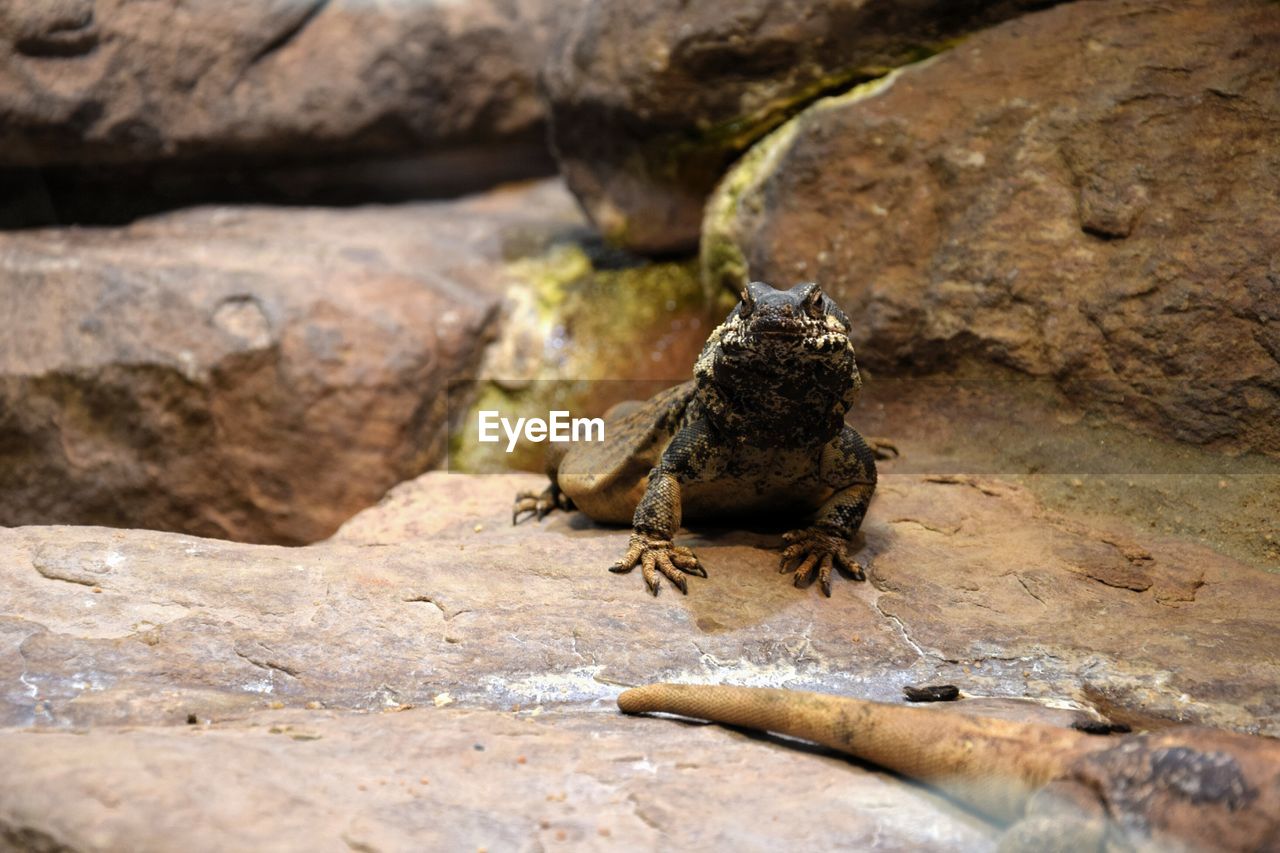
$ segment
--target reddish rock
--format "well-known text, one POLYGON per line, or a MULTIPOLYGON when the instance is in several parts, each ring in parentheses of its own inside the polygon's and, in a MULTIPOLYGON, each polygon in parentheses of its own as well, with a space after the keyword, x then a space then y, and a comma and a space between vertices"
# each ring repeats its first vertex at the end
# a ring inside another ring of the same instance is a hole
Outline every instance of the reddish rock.
POLYGON ((693 249, 697 243, 704 201, 731 162, 754 142, 817 97, 939 49, 954 37, 1046 3, 1041 0, 1001 0, 997 2, 895 2, 891 0, 828 0, 799 3, 748 2, 689 3, 678 0, 642 3, 595 0, 578 16, 566 19, 566 31, 548 57, 543 76, 551 109, 553 142, 564 176, 594 222, 607 237, 642 253, 666 253, 693 249))
POLYGON ((536 0, 501 3, 423 2, 380 4, 357 0, 272 0, 268 2, 200 2, 157 6, 132 0, 60 0, 56 2, 8 4, 0 15, 0 107, 6 119, 0 132, 0 163, 7 166, 136 162, 209 155, 258 158, 276 154, 306 158, 320 153, 399 154, 511 138, 535 132, 543 114, 532 82, 560 4, 536 0))
MULTIPOLYGON (((401 183, 420 191, 457 188, 460 165, 478 174, 510 175, 521 167, 545 169, 544 112, 536 91, 536 74, 559 15, 572 14, 573 3, 548 1, 379 3, 362 0, 202 0, 174 5, 121 0, 42 0, 3 5, 0 20, 0 167, 28 167, 47 170, 28 194, 51 196, 56 216, 117 217, 146 204, 136 196, 229 198, 235 192, 251 197, 316 197, 361 187, 387 196, 401 183), (414 158, 460 150, 489 153, 441 168, 414 158), (84 199, 87 192, 127 194, 131 199, 84 199), (302 168, 324 164, 324 173, 302 168)), ((32 178, 0 174, 5 190, 32 178)))
POLYGON ((111 722, 180 723, 189 715, 232 718, 271 701, 354 710, 429 704, 445 693, 459 706, 488 708, 608 700, 617 685, 660 680, 720 680, 801 687, 895 700, 905 684, 953 683, 969 694, 1089 701, 1097 694, 1134 719, 1196 722, 1274 733, 1280 674, 1280 576, 1254 569, 1201 546, 1135 532, 1121 524, 1098 528, 1049 512, 1026 490, 1003 480, 885 474, 864 530, 870 583, 840 582, 830 600, 777 574, 778 531, 695 531, 680 538, 697 549, 711 577, 690 585, 689 595, 648 596, 639 578, 605 571, 624 549, 628 530, 593 526, 580 515, 557 514, 540 524, 510 525, 511 496, 543 481, 532 475, 473 476, 435 472, 394 489, 382 503, 350 520, 331 540, 302 548, 256 546, 144 531, 42 527, 0 531, 0 615, 4 640, 0 670, 9 674, 0 724, 98 725, 111 722), (1151 585, 1121 582, 1140 574, 1151 585))
POLYGON ((0 473, 0 525, 69 522, 159 528, 248 541, 298 543, 322 538, 393 485, 442 461, 446 438, 447 382, 473 371, 495 326, 509 253, 531 251, 582 221, 559 184, 543 184, 459 202, 347 210, 207 208, 146 220, 127 228, 30 231, 0 235, 0 473))
POLYGON ((956 684, 978 712, 1065 722, 1076 714, 997 698, 1029 698, 1067 709, 1101 708, 1112 720, 1146 728, 1183 720, 1275 735, 1280 704, 1280 576, 1249 568, 1210 549, 1116 525, 1098 529, 1048 511, 1025 490, 1002 480, 885 474, 864 528, 869 582, 840 582, 830 600, 776 573, 776 531, 694 531, 678 538, 698 548, 711 577, 691 583, 689 595, 648 596, 639 578, 606 572, 629 535, 566 514, 512 528, 510 496, 541 481, 532 475, 468 476, 436 472, 399 487, 325 542, 300 548, 246 545, 158 532, 56 527, 0 529, 0 807, 0 838, 17 845, 102 849, 188 848, 501 847, 546 838, 574 846, 785 846, 985 850, 993 831, 918 787, 814 752, 716 727, 617 716, 612 700, 623 686, 665 680, 792 686, 900 702, 904 684, 956 684), (712 789, 717 797, 697 820, 687 820, 689 804, 712 789), (814 797, 834 806, 830 819, 812 820, 814 797))
POLYGON ((1280 6, 1249 0, 1154 5, 1136 0, 1071 3, 1000 25, 885 82, 817 104, 754 149, 725 181, 709 208, 702 255, 711 283, 736 288, 749 277, 779 283, 815 278, 834 293, 855 322, 860 361, 881 372, 916 373, 997 367, 1058 382, 1077 400, 1098 411, 1212 447, 1280 453, 1280 268, 1280 147, 1280 6))
POLYGON ((86 732, 0 733, 6 773, 0 775, 0 840, 21 849, 224 851, 230 849, 321 851, 715 849, 821 849, 983 851, 994 848, 995 832, 941 797, 840 759, 781 748, 774 742, 714 727, 621 716, 608 701, 595 708, 456 709, 430 707, 378 714, 266 711, 232 723, 143 729, 103 728, 86 732), (831 813, 818 820, 813 815, 816 797, 831 813))

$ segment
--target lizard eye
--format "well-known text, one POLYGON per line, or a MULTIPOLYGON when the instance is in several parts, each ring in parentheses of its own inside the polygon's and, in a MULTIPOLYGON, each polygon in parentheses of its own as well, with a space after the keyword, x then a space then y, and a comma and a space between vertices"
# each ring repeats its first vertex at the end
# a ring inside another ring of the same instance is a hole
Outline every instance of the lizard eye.
POLYGON ((808 316, 814 319, 820 319, 824 316, 823 305, 823 295, 821 290, 815 283, 805 295, 803 302, 803 307, 808 316))
POLYGON ((740 297, 741 301, 741 306, 739 312, 739 316, 744 317, 750 316, 755 306, 755 303, 749 288, 744 288, 741 293, 740 297))

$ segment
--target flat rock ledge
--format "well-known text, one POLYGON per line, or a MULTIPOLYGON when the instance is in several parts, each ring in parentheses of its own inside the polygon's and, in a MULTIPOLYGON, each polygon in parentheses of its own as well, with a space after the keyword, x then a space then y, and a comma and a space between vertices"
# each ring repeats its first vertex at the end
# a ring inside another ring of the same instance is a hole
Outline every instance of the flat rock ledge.
POLYGON ((991 827, 938 796, 818 750, 716 727, 620 716, 612 701, 624 685, 670 680, 790 686, 896 701, 904 684, 955 683, 977 708, 1059 721, 1095 711, 1142 727, 1194 722, 1280 735, 1280 579, 1197 545, 1127 529, 1095 529, 1044 509, 1026 489, 995 479, 886 474, 864 530, 870 582, 839 581, 831 599, 793 587, 775 569, 779 531, 693 530, 681 539, 699 550, 711 577, 693 580, 687 598, 667 588, 654 600, 637 577, 605 572, 625 544, 626 531, 596 526, 575 513, 511 527, 510 496, 540 483, 534 476, 430 474, 400 486, 325 542, 300 548, 237 544, 167 533, 74 527, 0 529, 0 849, 83 850, 336 850, 722 847, 971 850, 994 847, 991 827))

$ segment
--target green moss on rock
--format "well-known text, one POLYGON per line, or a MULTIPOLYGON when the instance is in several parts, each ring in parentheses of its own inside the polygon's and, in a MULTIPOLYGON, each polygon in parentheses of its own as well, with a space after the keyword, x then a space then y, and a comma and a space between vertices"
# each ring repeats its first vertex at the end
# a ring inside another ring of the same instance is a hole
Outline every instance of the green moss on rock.
POLYGON ((512 262, 505 271, 508 282, 503 330, 489 351, 465 414, 455 421, 450 446, 450 470, 475 472, 511 469, 541 470, 545 445, 522 443, 509 455, 502 445, 478 443, 477 416, 481 410, 496 410, 509 419, 546 416, 553 409, 568 410, 575 416, 599 416, 616 401, 642 397, 688 377, 692 363, 723 306, 720 298, 710 299, 700 286, 696 259, 627 265, 597 263, 582 245, 562 242, 541 255, 512 262))

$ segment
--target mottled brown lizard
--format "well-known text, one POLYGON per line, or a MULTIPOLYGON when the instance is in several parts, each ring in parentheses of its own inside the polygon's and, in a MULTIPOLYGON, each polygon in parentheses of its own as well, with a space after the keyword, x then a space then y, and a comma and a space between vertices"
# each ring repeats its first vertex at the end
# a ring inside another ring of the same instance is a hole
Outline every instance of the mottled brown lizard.
POLYGON ((876 485, 875 452, 844 419, 861 385, 847 315, 812 281, 782 291, 753 281, 723 324, 713 330, 694 367, 694 380, 666 390, 646 402, 621 407, 606 415, 604 442, 554 447, 546 459, 550 484, 542 494, 520 493, 513 508, 513 524, 525 513, 540 518, 555 509, 578 509, 599 522, 632 523, 633 531, 626 554, 610 570, 624 574, 638 566, 649 591, 657 595, 660 575, 682 592, 687 592, 687 575, 707 576, 690 548, 673 544, 682 520, 744 519, 751 516, 794 517, 805 525, 785 534, 780 568, 800 587, 816 575, 820 590, 830 596, 833 569, 860 581, 866 574, 852 553, 851 542, 863 520, 876 485))

